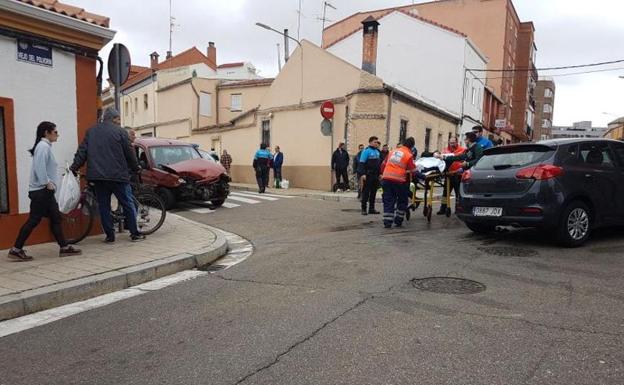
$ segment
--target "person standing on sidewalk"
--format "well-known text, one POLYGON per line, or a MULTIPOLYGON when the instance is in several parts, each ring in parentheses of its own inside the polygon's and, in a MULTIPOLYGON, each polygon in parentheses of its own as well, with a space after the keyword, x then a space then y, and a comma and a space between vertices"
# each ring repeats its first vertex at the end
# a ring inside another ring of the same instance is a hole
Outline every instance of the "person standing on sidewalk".
MULTIPOLYGON (((447 174, 448 174, 443 187, 443 198, 447 198, 447 188, 449 193, 449 194, 454 191, 456 201, 459 199, 461 178, 461 174, 459 172, 462 168, 462 162, 458 161, 447 162, 447 174), (447 187, 447 183, 451 183, 449 187, 447 187)), ((465 152, 466 148, 459 146, 457 136, 452 136, 449 140, 447 148, 442 151, 443 154, 451 154, 455 156, 459 156, 465 152)), ((447 205, 443 203, 440 209, 437 213, 437 215, 446 215, 447 205)))
POLYGON ((358 171, 359 165, 359 160, 361 156, 361 154, 364 149, 364 145, 360 144, 358 147, 358 152, 354 158, 353 161, 353 173, 356 177, 355 182, 355 188, 356 186, 358 192, 357 199, 359 200, 361 197, 361 193, 362 187, 360 183, 360 180, 361 176, 358 171))
POLYGON ((401 227, 408 207, 408 201, 411 171, 415 169, 415 165, 412 153, 412 149, 415 145, 415 141, 413 137, 409 137, 405 141, 402 146, 390 152, 382 167, 383 171, 381 184, 383 189, 383 204, 384 208, 383 223, 385 228, 391 228, 393 223, 397 227, 401 227))
POLYGON ((369 139, 369 146, 363 150, 359 160, 358 168, 358 172, 362 175, 360 179, 362 187, 361 208, 362 215, 373 214, 379 214, 380 212, 375 210, 375 203, 377 190, 379 186, 380 162, 380 151, 378 150, 380 143, 376 136, 371 136, 369 139), (367 202, 368 204, 368 212, 367 209, 367 202))
POLYGON ((52 151, 52 144, 58 140, 59 134, 55 124, 45 121, 38 124, 34 146, 29 151, 33 157, 29 185, 30 211, 28 220, 21 228, 13 248, 8 251, 8 258, 17 261, 29 261, 34 258, 26 254, 23 248, 32 232, 44 217, 49 217, 51 230, 60 248, 59 256, 62 257, 81 254, 81 250, 67 244, 62 231, 61 222, 61 214, 54 194, 58 187, 58 166, 52 151))
POLYGON ((120 126, 120 119, 118 111, 111 107, 105 111, 103 121, 90 128, 87 132, 75 155, 71 170, 75 173, 87 162, 87 180, 93 183, 103 229, 106 236, 105 243, 115 243, 115 233, 111 213, 111 196, 114 195, 122 207, 126 223, 130 232, 130 238, 132 242, 144 240, 145 236, 139 233, 137 226, 137 213, 130 184, 131 172, 136 173, 140 171, 138 163, 127 133, 120 126))
POLYGON ((476 143, 479 144, 483 151, 494 146, 493 145, 492 141, 487 138, 483 136, 483 130, 484 130, 483 126, 479 125, 472 127, 472 132, 476 135, 477 139, 476 143))
POLYGON ((338 189, 347 190, 349 186, 348 175, 348 168, 350 160, 349 153, 344 149, 345 144, 341 142, 338 147, 334 152, 332 156, 331 163, 331 168, 334 173, 335 171, 336 180, 333 190, 335 193, 338 189))
POLYGON ((255 171, 256 178, 259 190, 259 193, 264 193, 266 188, 268 185, 270 164, 271 164, 272 157, 271 153, 267 149, 267 144, 262 143, 259 150, 255 154, 253 161, 253 167, 255 171))
POLYGON ((227 174, 230 175, 230 171, 232 162, 232 158, 230 154, 228 154, 227 150, 224 149, 222 152, 222 155, 220 159, 220 163, 222 164, 225 169, 227 174))
POLYGON ((284 157, 282 152, 280 151, 280 147, 276 145, 275 149, 275 153, 273 156, 273 168, 275 183, 275 187, 279 189, 281 188, 282 174, 282 169, 283 161, 284 157))

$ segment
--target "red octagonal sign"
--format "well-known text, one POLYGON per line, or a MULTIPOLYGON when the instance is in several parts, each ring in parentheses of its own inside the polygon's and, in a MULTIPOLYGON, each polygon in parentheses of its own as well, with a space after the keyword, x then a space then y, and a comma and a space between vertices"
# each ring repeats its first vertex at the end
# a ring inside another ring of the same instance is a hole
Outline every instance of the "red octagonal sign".
POLYGON ((329 101, 326 101, 321 105, 321 109, 320 109, 322 117, 326 119, 332 119, 334 115, 335 111, 335 108, 333 103, 329 101))

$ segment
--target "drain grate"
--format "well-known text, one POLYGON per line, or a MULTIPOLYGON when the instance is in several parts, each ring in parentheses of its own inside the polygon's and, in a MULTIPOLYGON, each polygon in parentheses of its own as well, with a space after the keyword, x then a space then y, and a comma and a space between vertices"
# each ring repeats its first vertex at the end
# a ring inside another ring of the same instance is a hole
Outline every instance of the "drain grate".
POLYGON ((486 290, 486 286, 483 284, 472 280, 450 277, 428 277, 430 278, 416 279, 411 280, 413 287, 425 291, 444 294, 476 294, 486 290))
POLYGON ((490 247, 478 247, 477 249, 487 254, 496 256, 505 257, 530 257, 537 256, 538 252, 534 250, 530 249, 525 249, 520 247, 498 246, 494 246, 490 247))

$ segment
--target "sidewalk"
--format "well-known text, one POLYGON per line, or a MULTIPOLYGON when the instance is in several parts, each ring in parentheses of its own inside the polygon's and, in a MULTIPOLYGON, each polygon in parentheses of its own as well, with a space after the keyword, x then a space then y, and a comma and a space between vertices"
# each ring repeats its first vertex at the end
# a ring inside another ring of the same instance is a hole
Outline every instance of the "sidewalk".
POLYGON ((91 237, 78 244, 84 255, 64 258, 58 258, 58 245, 54 243, 35 245, 26 248, 35 259, 28 262, 14 262, 6 258, 8 250, 0 250, 0 320, 8 319, 93 297, 137 285, 176 272, 210 264, 227 253, 227 241, 223 233, 208 226, 168 213, 162 228, 142 242, 131 243, 126 235, 119 235, 116 243, 112 245, 102 244, 102 236, 91 237))

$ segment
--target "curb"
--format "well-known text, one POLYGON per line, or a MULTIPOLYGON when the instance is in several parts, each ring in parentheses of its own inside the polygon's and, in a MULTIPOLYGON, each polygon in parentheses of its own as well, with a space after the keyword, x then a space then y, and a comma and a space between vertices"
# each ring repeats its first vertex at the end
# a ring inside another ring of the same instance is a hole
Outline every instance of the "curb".
POLYGON ((221 230, 180 217, 177 218, 204 228, 214 233, 216 238, 208 250, 195 254, 185 253, 174 255, 150 262, 51 285, 0 297, 0 321, 18 317, 67 304, 84 300, 108 293, 121 290, 185 270, 206 266, 225 255, 228 250, 228 242, 225 233, 221 230))

